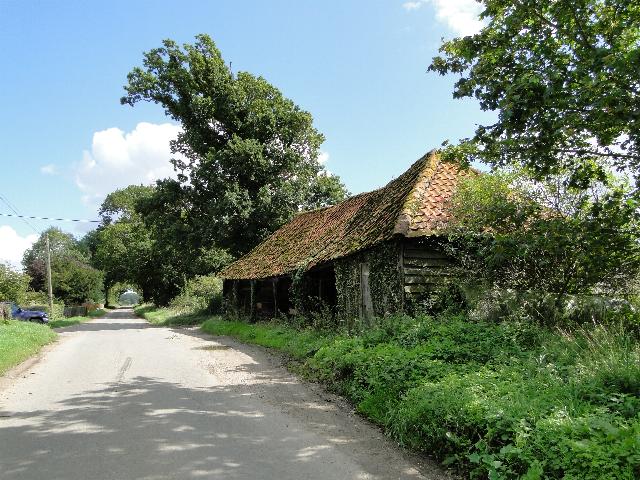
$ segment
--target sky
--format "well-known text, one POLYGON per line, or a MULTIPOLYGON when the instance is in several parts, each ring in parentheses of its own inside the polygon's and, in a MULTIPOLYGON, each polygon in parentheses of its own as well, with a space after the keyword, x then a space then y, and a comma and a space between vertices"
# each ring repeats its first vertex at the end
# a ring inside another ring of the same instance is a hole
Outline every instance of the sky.
POLYGON ((5 201, 22 215, 96 220, 98 207, 107 193, 130 184, 148 184, 173 174, 168 143, 180 130, 159 105, 140 103, 133 107, 119 105, 128 71, 141 64, 143 52, 159 46, 164 38, 190 44, 198 33, 209 33, 234 71, 247 71, 264 77, 313 116, 315 125, 326 137, 321 156, 327 169, 340 176, 352 194, 379 188, 406 170, 417 158, 443 142, 470 136, 478 123, 486 123, 489 115, 472 100, 453 100, 451 91, 456 77, 444 77, 426 71, 442 40, 473 33, 481 27, 478 4, 473 0, 266 0, 180 0, 127 0, 93 1, 0 0, 0 106, 0 260, 17 265, 40 231, 54 225, 79 237, 96 224, 38 220, 26 222, 1 215, 14 213, 5 201))

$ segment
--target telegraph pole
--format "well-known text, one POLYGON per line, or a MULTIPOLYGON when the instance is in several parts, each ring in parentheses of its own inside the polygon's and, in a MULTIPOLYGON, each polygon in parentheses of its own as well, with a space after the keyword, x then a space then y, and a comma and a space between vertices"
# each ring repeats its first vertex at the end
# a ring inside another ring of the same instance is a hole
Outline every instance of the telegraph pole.
POLYGON ((53 296, 52 291, 51 268, 51 263, 50 246, 49 237, 46 233, 46 242, 47 264, 47 272, 48 290, 49 304, 50 314, 50 318, 53 319, 53 296))

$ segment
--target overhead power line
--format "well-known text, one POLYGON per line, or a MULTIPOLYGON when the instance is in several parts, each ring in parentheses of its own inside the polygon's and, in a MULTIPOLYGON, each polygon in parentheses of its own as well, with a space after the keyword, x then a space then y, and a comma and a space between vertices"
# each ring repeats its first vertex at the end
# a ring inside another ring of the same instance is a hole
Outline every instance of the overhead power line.
MULTIPOLYGON (((26 221, 26 219, 46 220, 53 221, 66 221, 71 222, 92 223, 100 223, 100 220, 80 219, 58 218, 51 217, 29 216, 17 214, 12 214, 0 213, 0 216, 9 217, 15 217, 20 218, 26 221)), ((28 226, 31 224, 27 222, 28 226)))
MULTIPOLYGON (((23 222, 29 226, 36 234, 41 234, 41 232, 32 225, 24 216, 20 215, 15 206, 12 205, 4 196, 0 195, 0 200, 2 200, 9 208, 9 209, 13 211, 18 218, 21 218, 23 222)), ((1 215, 8 216, 13 216, 15 215, 7 214, 3 214, 1 215)))

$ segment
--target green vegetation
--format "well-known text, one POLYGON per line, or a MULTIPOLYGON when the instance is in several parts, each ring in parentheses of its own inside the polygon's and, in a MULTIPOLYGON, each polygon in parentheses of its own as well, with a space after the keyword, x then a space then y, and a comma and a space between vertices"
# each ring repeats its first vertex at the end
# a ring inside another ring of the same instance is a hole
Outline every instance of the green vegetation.
POLYGON ((57 334, 45 325, 27 322, 17 321, 0 322, 0 376, 12 367, 20 363, 36 353, 45 345, 55 340, 57 334))
POLYGON ((90 265, 90 254, 84 242, 78 242, 71 234, 63 232, 57 228, 52 227, 42 233, 32 247, 25 252, 23 262, 25 273, 29 275, 31 288, 37 292, 46 292, 46 235, 49 237, 51 253, 51 271, 53 295, 67 305, 78 305, 87 301, 100 302, 103 298, 103 273, 90 265))
POLYGON ((584 188, 603 179, 605 170, 612 165, 633 175, 640 165, 640 115, 640 79, 637 63, 640 57, 638 20, 640 13, 639 3, 627 0, 558 0, 551 2, 500 0, 482 0, 484 27, 477 34, 445 41, 440 48, 441 56, 434 58, 429 70, 445 75, 451 74, 459 77, 453 91, 454 98, 476 97, 481 109, 496 112, 490 125, 479 125, 471 139, 465 139, 449 152, 455 159, 478 160, 497 166, 520 165, 540 179, 563 170, 567 171, 570 184, 584 188))
POLYGON ((313 118, 263 78, 247 72, 233 72, 210 37, 204 34, 197 36, 192 44, 180 45, 171 40, 143 54, 141 66, 133 68, 127 77, 126 92, 120 102, 132 106, 141 102, 158 103, 172 119, 180 124, 182 132, 171 144, 176 157, 171 160, 178 178, 160 180, 152 187, 131 186, 114 192, 106 198, 101 209, 102 222, 97 231, 88 235, 88 244, 94 256, 94 265, 104 271, 108 289, 116 282, 130 282, 137 286, 145 301, 166 305, 179 294, 189 279, 217 272, 236 257, 247 252, 302 209, 311 209, 335 203, 345 198, 347 192, 338 177, 328 172, 318 160, 323 137, 313 125, 313 118))
POLYGON ((0 263, 0 302, 13 302, 21 304, 25 299, 29 285, 30 279, 28 275, 16 271, 6 264, 0 263))
MULTIPOLYGON (((241 341, 279 350, 294 359, 297 371, 351 400, 361 414, 383 427, 387 433, 403 445, 434 456, 451 468, 472 478, 605 478, 634 479, 640 474, 640 343, 620 326, 592 326, 569 331, 552 331, 528 322, 504 322, 472 321, 464 314, 445 314, 434 317, 426 316, 415 318, 396 316, 382 320, 373 328, 358 335, 321 331, 276 321, 254 324, 217 317, 192 316, 193 323, 202 322, 201 329, 210 334, 231 336, 241 341)), ((138 311, 157 323, 172 324, 176 321, 171 310, 147 307, 138 311)))
POLYGON ((145 319, 154 325, 161 326, 191 326, 201 324, 205 319, 210 317, 206 313, 198 312, 184 312, 171 308, 158 308, 152 305, 146 304, 134 307, 135 314, 145 319))
POLYGON ((48 325, 51 328, 61 328, 79 324, 90 320, 104 316, 106 314, 106 310, 102 309, 98 309, 87 313, 87 316, 78 316, 66 318, 62 318, 57 320, 50 321, 48 325))
POLYGON ((604 317, 631 303, 621 301, 633 297, 640 271, 640 219, 637 201, 626 197, 624 184, 599 185, 597 194, 570 187, 566 177, 557 177, 553 182, 537 182, 521 172, 513 172, 487 173, 462 180, 452 199, 451 208, 455 220, 447 227, 447 241, 441 246, 459 267, 457 285, 465 291, 485 292, 498 297, 513 296, 511 303, 518 303, 525 308, 513 316, 521 321, 527 318, 549 325, 591 321, 591 312, 576 316, 577 303, 584 307, 595 306, 599 301, 604 317))
POLYGON ((214 276, 197 276, 187 281, 178 295, 171 300, 170 307, 180 312, 192 312, 205 311, 211 313, 219 313, 222 308, 222 280, 214 276))
POLYGON ((323 333, 313 329, 297 329, 289 325, 275 321, 265 323, 249 324, 239 320, 234 321, 226 320, 220 317, 210 317, 201 326, 202 330, 213 335, 225 335, 234 337, 241 341, 279 350, 298 360, 304 359, 312 355, 322 347, 329 345, 334 338, 329 333, 323 333))

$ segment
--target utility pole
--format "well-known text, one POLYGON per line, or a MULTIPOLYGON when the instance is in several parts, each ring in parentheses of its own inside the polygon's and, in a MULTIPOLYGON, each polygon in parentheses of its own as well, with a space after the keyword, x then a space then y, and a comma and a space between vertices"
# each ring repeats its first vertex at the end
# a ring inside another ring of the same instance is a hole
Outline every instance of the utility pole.
POLYGON ((49 303, 50 315, 50 319, 53 319, 53 296, 52 291, 51 268, 51 263, 50 246, 49 237, 46 233, 46 242, 47 264, 47 271, 48 291, 49 303))

